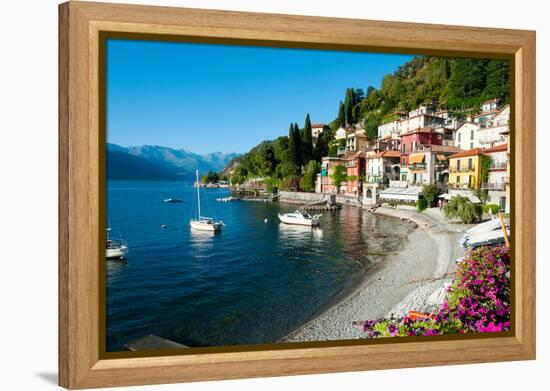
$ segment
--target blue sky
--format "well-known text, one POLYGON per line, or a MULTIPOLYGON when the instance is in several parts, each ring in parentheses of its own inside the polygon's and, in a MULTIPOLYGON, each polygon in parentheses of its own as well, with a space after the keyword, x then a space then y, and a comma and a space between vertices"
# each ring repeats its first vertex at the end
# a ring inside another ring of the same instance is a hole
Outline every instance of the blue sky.
POLYGON ((328 123, 336 117, 339 101, 344 99, 346 87, 366 88, 370 85, 378 88, 384 76, 413 57, 408 55, 380 54, 220 45, 122 40, 109 39, 107 45, 107 142, 128 146, 148 144, 182 148, 196 153, 219 152, 245 152, 261 141, 287 134, 289 122, 297 122, 301 128, 308 112, 313 123, 328 123))

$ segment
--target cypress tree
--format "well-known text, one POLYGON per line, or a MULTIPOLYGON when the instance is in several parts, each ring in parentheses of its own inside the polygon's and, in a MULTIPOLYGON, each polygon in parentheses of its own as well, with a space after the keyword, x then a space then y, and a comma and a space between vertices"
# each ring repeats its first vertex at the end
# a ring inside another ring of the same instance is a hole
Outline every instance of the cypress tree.
POLYGON ((292 123, 291 122, 289 129, 288 143, 289 159, 293 166, 297 166, 298 160, 298 155, 297 151, 296 138, 294 134, 294 127, 292 123))
POLYGON ((354 96, 353 89, 348 88, 346 92, 345 107, 345 122, 346 126, 350 126, 354 124, 353 112, 354 100, 355 100, 354 96))
POLYGON ((344 127, 345 125, 345 112, 344 105, 341 100, 339 104, 339 110, 337 120, 338 126, 344 127))
POLYGON ((301 137, 299 128, 297 124, 298 123, 294 123, 294 138, 296 149, 296 157, 295 162, 299 173, 301 170, 301 168, 303 164, 302 147, 301 137))
POLYGON ((307 165, 310 160, 312 160, 313 141, 312 138, 312 127, 309 113, 308 113, 305 120, 305 125, 303 130, 302 141, 302 155, 303 165, 307 165))

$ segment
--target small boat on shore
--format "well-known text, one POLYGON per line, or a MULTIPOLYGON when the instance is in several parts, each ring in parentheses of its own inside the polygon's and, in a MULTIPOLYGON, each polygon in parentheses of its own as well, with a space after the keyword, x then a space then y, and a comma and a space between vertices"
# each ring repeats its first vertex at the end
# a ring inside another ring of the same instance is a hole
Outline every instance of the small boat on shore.
POLYGON ((168 198, 163 200, 164 203, 182 203, 183 201, 183 200, 175 198, 168 198))
POLYGON ((110 228, 107 228, 106 249, 106 259, 123 259, 125 255, 126 255, 128 251, 128 247, 127 242, 121 239, 111 239, 109 236, 110 228))
POLYGON ((298 210, 292 213, 280 214, 279 212, 278 216, 281 222, 287 224, 299 225, 308 226, 315 226, 319 225, 319 220, 322 214, 317 214, 313 216, 306 212, 301 210, 298 210))
MULTIPOLYGON (((222 221, 216 221, 213 217, 209 217, 201 216, 200 186, 197 186, 197 195, 198 211, 197 218, 190 220, 190 224, 191 228, 196 230, 203 231, 220 231, 224 225, 222 221)), ((200 183, 199 181, 198 170, 196 170, 196 183, 200 183)))

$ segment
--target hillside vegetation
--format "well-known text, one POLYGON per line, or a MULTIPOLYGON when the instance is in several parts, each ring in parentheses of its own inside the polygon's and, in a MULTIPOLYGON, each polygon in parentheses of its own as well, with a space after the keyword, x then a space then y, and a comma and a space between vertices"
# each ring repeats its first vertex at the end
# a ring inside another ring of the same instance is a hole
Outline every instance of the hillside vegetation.
POLYGON ((370 139, 377 138, 377 128, 384 121, 390 120, 392 112, 399 110, 410 111, 425 102, 437 102, 461 117, 476 111, 484 100, 498 98, 504 103, 509 102, 510 92, 510 74, 509 61, 504 60, 421 56, 415 58, 399 67, 395 72, 384 77, 380 89, 370 86, 365 90, 360 88, 347 88, 344 99, 335 106, 336 116, 314 144, 311 137, 311 122, 308 113, 301 129, 296 123, 290 124, 288 135, 260 143, 244 155, 230 162, 224 171, 226 175, 232 174, 233 183, 242 183, 247 178, 265 177, 272 187, 312 189, 315 175, 310 172, 314 169, 319 170, 319 164, 323 156, 333 155, 336 151, 334 147, 334 133, 339 127, 361 124, 370 139))

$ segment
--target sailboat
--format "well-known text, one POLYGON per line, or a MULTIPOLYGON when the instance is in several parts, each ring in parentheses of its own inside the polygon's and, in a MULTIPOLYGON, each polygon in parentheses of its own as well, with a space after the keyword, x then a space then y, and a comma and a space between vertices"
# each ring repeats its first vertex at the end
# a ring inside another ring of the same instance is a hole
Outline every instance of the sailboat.
POLYGON ((119 239, 111 239, 109 236, 110 228, 107 228, 106 249, 106 259, 123 259, 126 254, 127 254, 128 250, 128 246, 125 240, 119 239))
POLYGON ((213 217, 209 217, 201 216, 200 188, 198 170, 196 170, 196 182, 198 209, 198 213, 197 218, 190 220, 190 225, 192 229, 204 231, 221 231, 223 225, 224 225, 222 221, 216 221, 213 217))

